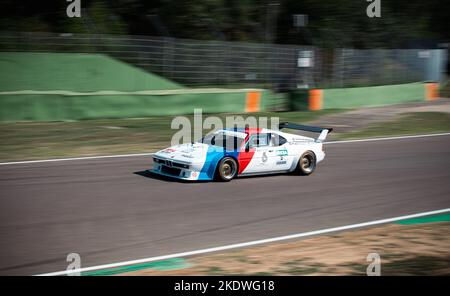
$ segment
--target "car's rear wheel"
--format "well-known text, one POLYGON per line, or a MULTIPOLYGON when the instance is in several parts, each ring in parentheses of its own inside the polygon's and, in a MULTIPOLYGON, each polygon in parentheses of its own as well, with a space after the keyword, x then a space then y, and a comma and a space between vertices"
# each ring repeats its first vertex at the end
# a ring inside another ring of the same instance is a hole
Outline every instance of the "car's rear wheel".
POLYGON ((216 175, 218 180, 227 182, 232 180, 237 174, 238 170, 238 166, 236 162, 233 158, 229 157, 224 157, 219 163, 217 167, 217 170, 216 175))
POLYGON ((315 154, 311 151, 305 151, 307 152, 303 153, 299 160, 297 167, 297 171, 302 175, 309 175, 314 172, 314 171, 316 167, 316 158, 315 154))

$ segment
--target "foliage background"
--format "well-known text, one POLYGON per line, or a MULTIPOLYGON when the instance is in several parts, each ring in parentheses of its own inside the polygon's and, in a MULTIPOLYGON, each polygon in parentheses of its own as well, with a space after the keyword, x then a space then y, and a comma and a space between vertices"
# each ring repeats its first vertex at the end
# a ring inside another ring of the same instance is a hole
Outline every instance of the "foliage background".
POLYGON ((140 35, 168 35, 172 37, 199 39, 216 39, 236 41, 269 42, 296 44, 310 44, 327 48, 351 47, 356 48, 369 48, 432 47, 443 42, 449 42, 449 23, 447 16, 449 9, 448 0, 381 0, 381 18, 367 18, 366 7, 371 3, 364 0, 277 0, 154 0, 150 1, 138 0, 81 0, 82 10, 82 18, 67 18, 65 9, 69 3, 64 0, 37 1, 33 0, 3 0, 1 7, 0 31, 9 31, 80 33, 121 34, 140 35), (294 28, 292 14, 308 14, 310 23, 307 28, 294 28), (158 30, 155 25, 155 18, 163 28, 158 30))

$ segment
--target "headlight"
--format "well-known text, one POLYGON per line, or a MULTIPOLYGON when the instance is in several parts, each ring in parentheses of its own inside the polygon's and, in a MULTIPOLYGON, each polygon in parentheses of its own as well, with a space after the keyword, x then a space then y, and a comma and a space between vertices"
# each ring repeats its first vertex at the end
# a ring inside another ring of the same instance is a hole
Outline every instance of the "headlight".
POLYGON ((185 169, 189 169, 190 166, 186 164, 176 163, 174 162, 172 163, 174 167, 184 168, 185 169))

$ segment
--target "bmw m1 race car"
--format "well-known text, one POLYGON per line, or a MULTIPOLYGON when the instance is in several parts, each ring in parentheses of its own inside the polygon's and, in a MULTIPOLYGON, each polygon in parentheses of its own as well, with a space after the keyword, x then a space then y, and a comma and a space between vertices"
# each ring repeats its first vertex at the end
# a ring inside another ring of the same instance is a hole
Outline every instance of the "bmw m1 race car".
POLYGON ((154 164, 152 172, 158 174, 185 180, 212 180, 229 181, 238 176, 243 176, 291 172, 295 171, 302 175, 310 175, 315 169, 317 164, 324 159, 323 142, 332 128, 324 128, 288 123, 281 123, 278 130, 256 128, 228 129, 218 130, 207 135, 197 142, 173 146, 155 153, 153 159, 154 164), (284 128, 320 133, 316 139, 295 134, 280 132, 284 128))

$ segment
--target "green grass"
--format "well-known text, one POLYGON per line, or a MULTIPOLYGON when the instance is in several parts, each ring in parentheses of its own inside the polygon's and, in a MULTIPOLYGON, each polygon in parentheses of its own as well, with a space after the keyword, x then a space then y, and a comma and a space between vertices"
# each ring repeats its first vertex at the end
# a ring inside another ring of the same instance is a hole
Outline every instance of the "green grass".
MULTIPOLYGON (((137 119, 118 119, 90 120, 66 122, 34 122, 0 123, 0 161, 27 160, 65 157, 120 154, 153 152, 170 145, 171 137, 178 130, 171 130, 172 115, 162 117, 153 117, 137 119)), ((247 114, 233 114, 237 116, 273 117, 280 117, 279 121, 307 122, 318 118, 323 115, 339 112, 339 110, 325 110, 317 112, 267 112, 247 114)), ((232 116, 232 114, 225 114, 215 115, 223 119, 227 116, 232 116)), ((193 122, 192 115, 187 117, 193 122)), ((209 115, 204 114, 203 119, 209 115)))
POLYGON ((209 275, 224 275, 225 273, 225 272, 222 268, 214 266, 212 267, 210 267, 206 270, 204 271, 209 275))
MULTIPOLYGON (((134 119, 116 119, 90 120, 66 122, 34 122, 0 123, 0 161, 29 160, 53 158, 104 155, 153 152, 170 145, 171 136, 177 131, 170 128, 173 117, 169 116, 134 119)), ((335 139, 350 139, 399 135, 445 132, 450 132, 450 114, 437 112, 423 112, 419 113, 407 113, 397 120, 377 124, 362 130, 343 134, 336 134, 335 139)), ((316 112, 266 112, 250 114, 233 114, 244 118, 248 116, 263 117, 279 117, 280 122, 287 121, 305 123, 315 120, 324 115, 342 112, 342 110, 324 110, 316 112)), ((232 114, 225 114, 215 115, 224 120, 226 116, 232 116, 232 114)), ((187 117, 193 122, 192 115, 187 117)), ((202 115, 204 119, 210 115, 202 115)))
MULTIPOLYGON (((419 276, 442 275, 449 275, 449 269, 450 257, 437 257, 420 255, 412 258, 398 258, 394 260, 389 260, 386 262, 387 258, 382 255, 381 262, 381 275, 388 276, 419 276)), ((352 269, 351 275, 355 275, 362 276, 366 275, 367 264, 350 263, 352 264, 342 264, 341 267, 346 267, 352 269)))
POLYGON ((446 81, 440 84, 439 94, 441 97, 450 98, 450 81, 448 78, 446 81))
POLYGON ((450 132, 450 114, 438 112, 419 112, 417 113, 406 113, 398 119, 394 121, 380 123, 359 131, 340 134, 335 138, 342 139, 352 139, 399 135, 421 134, 445 132, 450 132))
POLYGON ((282 267, 279 270, 280 273, 283 273, 291 275, 306 275, 320 272, 321 269, 325 267, 326 266, 320 263, 306 262, 305 263, 303 259, 300 259, 296 260, 289 261, 282 263, 282 267))

